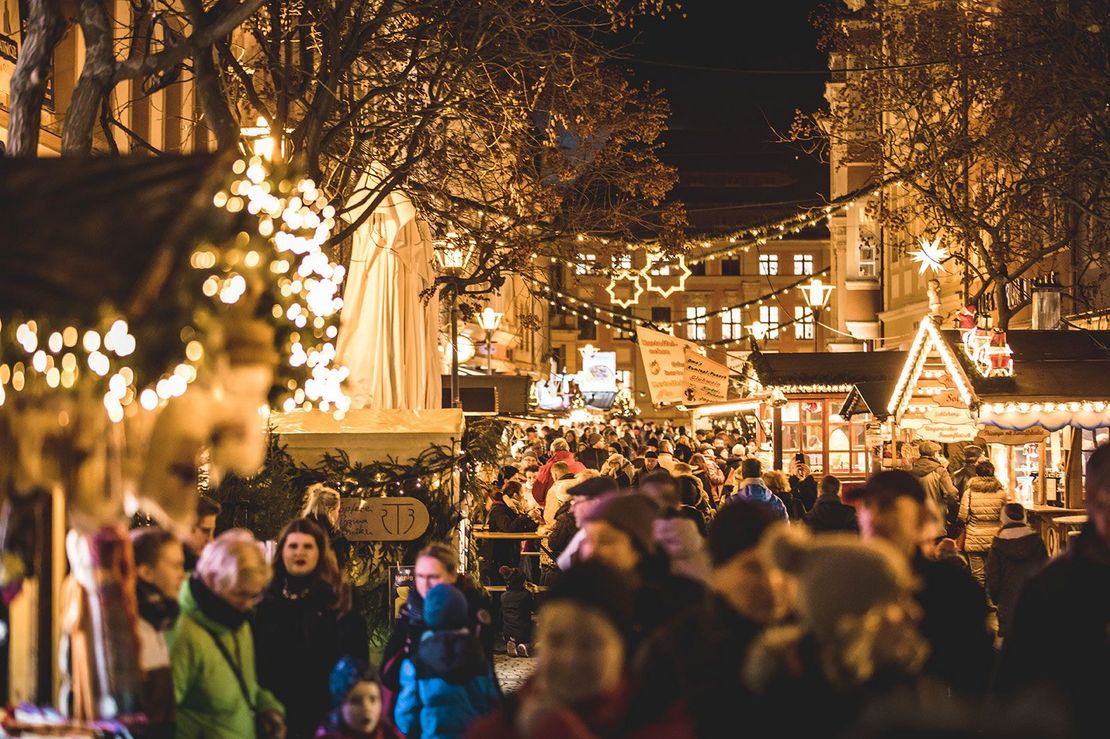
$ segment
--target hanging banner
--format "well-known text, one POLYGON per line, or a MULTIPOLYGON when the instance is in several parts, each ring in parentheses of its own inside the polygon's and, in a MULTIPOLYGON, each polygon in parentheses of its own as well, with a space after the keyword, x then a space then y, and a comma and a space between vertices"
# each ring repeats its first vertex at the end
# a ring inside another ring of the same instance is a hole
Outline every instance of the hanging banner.
POLYGON ((583 357, 582 369, 577 378, 579 388, 583 393, 590 392, 616 392, 616 352, 594 352, 583 357))
POLYGON ((685 404, 692 405, 726 401, 728 394, 729 367, 706 358, 691 348, 686 346, 685 353, 686 387, 684 393, 685 404))
POLYGON ((686 401, 687 378, 685 352, 686 347, 694 348, 692 343, 661 332, 637 326, 637 340, 647 380, 650 397, 654 404, 677 403, 686 401))

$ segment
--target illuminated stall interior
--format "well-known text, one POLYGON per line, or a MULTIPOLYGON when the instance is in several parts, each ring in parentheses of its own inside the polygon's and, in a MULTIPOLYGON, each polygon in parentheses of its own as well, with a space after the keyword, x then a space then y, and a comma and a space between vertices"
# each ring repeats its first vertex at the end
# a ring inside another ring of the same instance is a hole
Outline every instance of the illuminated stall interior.
POLYGON ((761 400, 757 408, 760 446, 769 447, 775 469, 788 469, 796 454, 801 453, 815 474, 833 474, 846 480, 862 480, 868 472, 867 415, 843 418, 840 411, 847 395, 857 382, 892 383, 905 363, 907 353, 900 351, 853 353, 827 352, 811 353, 777 353, 753 351, 749 357, 746 390, 752 398, 761 400))

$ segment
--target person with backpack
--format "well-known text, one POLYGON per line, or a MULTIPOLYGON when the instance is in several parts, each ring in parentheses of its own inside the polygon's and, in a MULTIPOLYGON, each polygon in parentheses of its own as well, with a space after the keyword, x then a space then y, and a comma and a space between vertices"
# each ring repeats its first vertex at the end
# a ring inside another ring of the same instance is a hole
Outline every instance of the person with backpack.
POLYGON ((762 477, 762 464, 757 458, 747 458, 742 461, 740 468, 741 479, 732 495, 723 503, 726 505, 733 500, 750 500, 766 504, 771 507, 779 518, 785 521, 790 521, 788 512, 784 504, 764 483, 762 477))

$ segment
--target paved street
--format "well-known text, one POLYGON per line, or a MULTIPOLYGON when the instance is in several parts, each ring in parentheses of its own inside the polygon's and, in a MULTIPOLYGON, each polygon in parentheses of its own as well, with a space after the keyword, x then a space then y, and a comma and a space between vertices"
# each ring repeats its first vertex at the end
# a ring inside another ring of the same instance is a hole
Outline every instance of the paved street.
POLYGON ((535 658, 519 658, 509 657, 504 654, 495 654, 495 671, 504 692, 509 693, 516 691, 529 677, 535 667, 535 658))

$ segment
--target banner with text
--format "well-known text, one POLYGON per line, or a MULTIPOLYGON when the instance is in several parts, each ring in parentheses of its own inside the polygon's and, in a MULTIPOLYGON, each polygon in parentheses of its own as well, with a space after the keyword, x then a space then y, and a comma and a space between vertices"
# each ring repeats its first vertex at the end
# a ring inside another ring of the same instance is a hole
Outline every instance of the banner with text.
POLYGON ((684 397, 685 402, 691 405, 726 401, 728 396, 729 367, 709 359, 687 346, 685 352, 686 385, 684 397))
POLYGON ((661 332, 637 326, 637 339, 652 402, 656 404, 685 402, 686 397, 687 381, 685 351, 687 347, 694 348, 692 343, 661 332))

